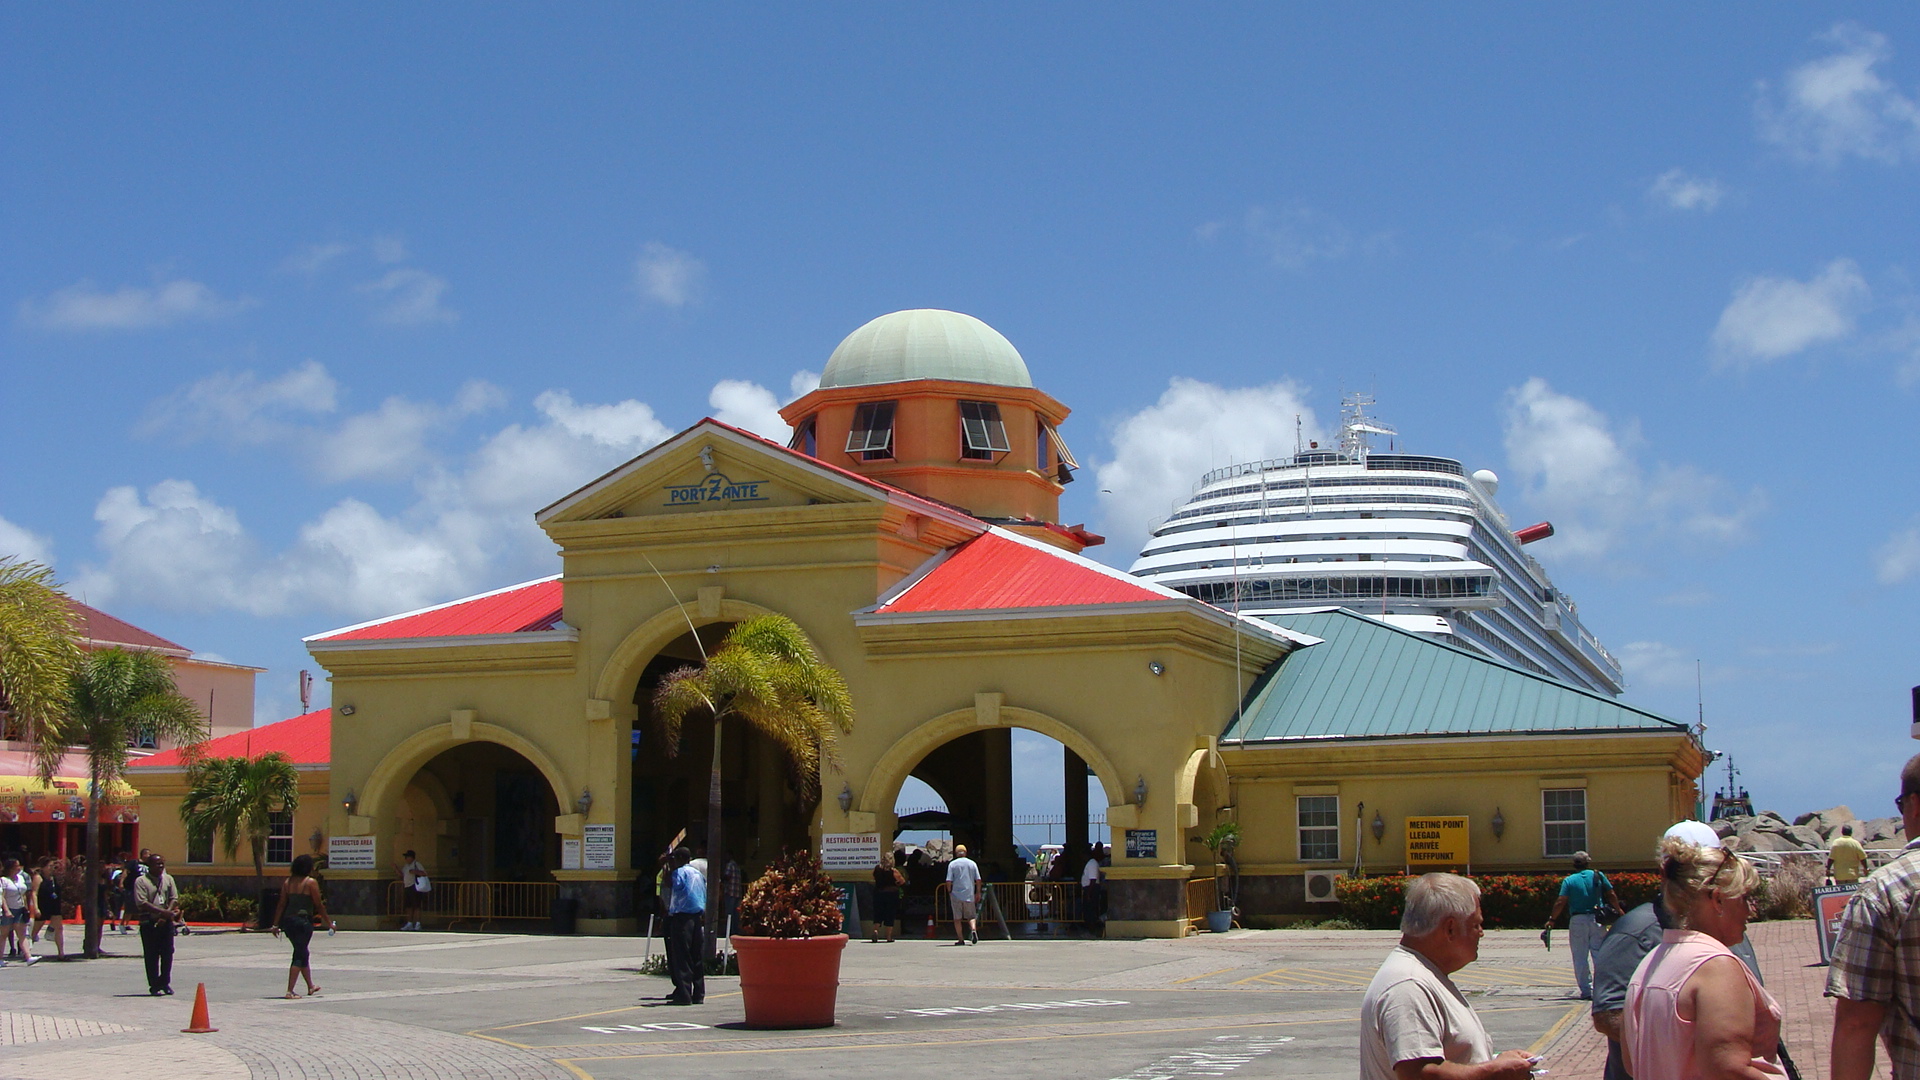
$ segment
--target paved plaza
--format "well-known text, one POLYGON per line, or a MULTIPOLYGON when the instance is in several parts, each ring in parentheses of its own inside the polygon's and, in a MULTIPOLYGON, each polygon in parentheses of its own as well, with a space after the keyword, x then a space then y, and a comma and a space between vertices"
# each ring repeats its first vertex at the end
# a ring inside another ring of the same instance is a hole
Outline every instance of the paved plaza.
MULTIPOLYGON (((1101 1080, 1222 1076, 1351 1077, 1356 1071, 1357 1011, 1364 985, 1397 936, 1390 932, 1244 931, 1175 941, 987 941, 970 949, 919 939, 879 946, 856 939, 846 950, 837 1027, 818 1031, 764 1032, 743 1029, 737 979, 710 979, 706 1005, 678 1008, 648 1002, 667 991, 666 979, 639 975, 640 940, 479 934, 365 932, 318 938, 313 946, 320 997, 283 1002, 287 948, 266 934, 222 933, 181 938, 172 998, 147 997, 135 937, 109 936, 108 947, 125 956, 94 962, 0 969, 0 1078, 86 1080, 138 1072, 180 1079, 258 1080, 470 1077, 591 1080, 784 1076, 807 1072, 841 1076, 966 1075, 1101 1080), (197 982, 206 982, 216 1034, 184 1035, 197 982)), ((1533 931, 1489 933, 1478 962, 1457 975, 1500 1047, 1546 1051, 1554 1080, 1600 1074, 1584 1003, 1576 1002, 1563 937, 1547 953, 1533 931)), ((1789 1036, 1806 1077, 1825 1075, 1825 1024, 1808 922, 1755 926, 1756 942, 1790 1011, 1789 1036)))

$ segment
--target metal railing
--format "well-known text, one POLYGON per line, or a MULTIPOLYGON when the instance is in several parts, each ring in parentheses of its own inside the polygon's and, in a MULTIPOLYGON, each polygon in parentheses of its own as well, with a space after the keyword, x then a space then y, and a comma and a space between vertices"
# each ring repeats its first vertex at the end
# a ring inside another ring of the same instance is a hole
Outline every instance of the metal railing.
MULTIPOLYGON (((1010 937, 1024 927, 1026 933, 1040 933, 1086 922, 1083 889, 1077 882, 1024 881, 988 883, 985 901, 978 912, 982 927, 999 924, 1010 937)), ((942 883, 935 892, 934 916, 937 934, 949 929, 954 915, 949 884, 942 883)))
MULTIPOLYGON (((558 889, 558 882, 454 881, 435 879, 431 893, 418 894, 418 913, 422 920, 442 921, 448 930, 463 922, 478 922, 483 931, 491 922, 505 920, 549 920, 558 889)), ((396 917, 413 914, 407 906, 407 891, 400 880, 388 882, 385 914, 396 917)))

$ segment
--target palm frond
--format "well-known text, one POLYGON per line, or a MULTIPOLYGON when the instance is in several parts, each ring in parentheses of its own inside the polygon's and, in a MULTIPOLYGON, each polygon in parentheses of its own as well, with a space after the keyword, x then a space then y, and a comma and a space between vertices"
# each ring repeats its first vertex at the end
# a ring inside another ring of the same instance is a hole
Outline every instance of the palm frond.
POLYGON ((699 668, 687 667, 671 672, 662 679, 653 696, 653 716, 668 756, 678 756, 682 726, 687 716, 701 709, 713 710, 715 706, 704 674, 699 668))
POLYGON ((53 732, 70 703, 72 673, 81 657, 71 613, 49 567, 35 562, 0 556, 0 710, 11 714, 13 723, 32 748, 36 769, 44 783, 49 782, 65 749, 53 732))

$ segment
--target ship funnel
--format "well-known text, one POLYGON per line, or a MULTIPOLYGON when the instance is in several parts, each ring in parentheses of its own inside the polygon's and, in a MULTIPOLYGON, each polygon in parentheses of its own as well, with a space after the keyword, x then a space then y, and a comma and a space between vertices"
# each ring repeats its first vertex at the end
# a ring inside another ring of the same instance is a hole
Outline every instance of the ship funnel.
POLYGON ((1514 531, 1514 536, 1522 545, 1527 544, 1553 536, 1555 532, 1554 526, 1549 522, 1543 522, 1514 531))

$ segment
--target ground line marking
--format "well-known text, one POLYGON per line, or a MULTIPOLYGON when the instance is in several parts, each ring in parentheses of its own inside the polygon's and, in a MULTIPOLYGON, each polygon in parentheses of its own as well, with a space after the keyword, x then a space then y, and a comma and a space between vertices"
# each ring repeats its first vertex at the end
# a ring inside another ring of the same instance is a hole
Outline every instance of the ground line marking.
POLYGON ((1172 980, 1169 985, 1177 985, 1190 982, 1233 971, 1238 970, 1237 968, 1232 967, 1224 969, 1221 969, 1203 974, 1172 980))
POLYGON ((1557 1037, 1578 1014, 1591 1008, 1583 1004, 1575 1004, 1545 1033, 1530 1046, 1527 1052, 1531 1055, 1537 1055, 1557 1037))

